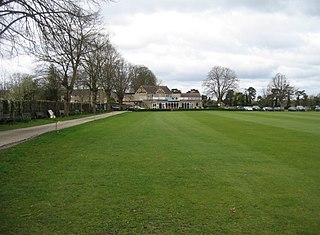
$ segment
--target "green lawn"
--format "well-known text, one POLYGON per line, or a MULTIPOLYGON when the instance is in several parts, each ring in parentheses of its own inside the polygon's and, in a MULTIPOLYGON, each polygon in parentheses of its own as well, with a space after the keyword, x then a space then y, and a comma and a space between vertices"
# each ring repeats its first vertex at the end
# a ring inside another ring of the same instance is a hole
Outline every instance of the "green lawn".
POLYGON ((128 113, 89 123, 49 134, 0 152, 0 200, 0 234, 320 234, 320 113, 258 112, 236 112, 202 111, 200 112, 140 112, 128 113))

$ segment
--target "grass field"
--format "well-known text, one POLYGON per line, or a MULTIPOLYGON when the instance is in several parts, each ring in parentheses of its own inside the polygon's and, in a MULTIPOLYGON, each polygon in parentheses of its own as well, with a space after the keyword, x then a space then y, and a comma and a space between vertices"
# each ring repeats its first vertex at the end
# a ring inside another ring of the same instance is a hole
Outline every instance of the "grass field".
POLYGON ((256 112, 233 112, 203 111, 199 112, 146 112, 128 113, 64 130, 58 133, 50 133, 17 146, 0 152, 0 200, 0 234, 320 234, 320 113, 256 112))

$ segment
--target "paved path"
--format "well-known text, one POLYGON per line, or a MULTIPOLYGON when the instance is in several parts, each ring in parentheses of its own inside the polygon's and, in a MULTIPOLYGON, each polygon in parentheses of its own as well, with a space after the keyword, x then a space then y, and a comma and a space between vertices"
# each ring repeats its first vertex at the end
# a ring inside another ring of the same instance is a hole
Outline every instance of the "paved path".
POLYGON ((35 137, 47 132, 59 130, 88 122, 124 113, 126 111, 115 111, 117 112, 112 112, 93 116, 65 121, 49 124, 37 126, 6 131, 0 131, 0 150, 3 149, 8 148, 15 145, 35 137))

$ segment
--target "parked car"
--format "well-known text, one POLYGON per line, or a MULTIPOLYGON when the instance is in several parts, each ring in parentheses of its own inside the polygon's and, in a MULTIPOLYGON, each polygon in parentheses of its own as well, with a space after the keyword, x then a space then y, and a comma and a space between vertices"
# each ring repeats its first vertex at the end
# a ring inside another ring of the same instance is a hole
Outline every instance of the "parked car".
POLYGON ((282 111, 284 110, 280 107, 274 107, 274 109, 272 110, 277 111, 282 111))
POLYGON ((246 111, 253 111, 253 108, 250 106, 245 106, 244 109, 246 111))
POLYGON ((297 111, 295 107, 290 107, 289 106, 288 111, 297 111))
POLYGON ((273 111, 273 108, 271 107, 263 107, 262 110, 265 111, 273 111))
POLYGON ((130 110, 139 110, 146 109, 137 105, 134 106, 131 106, 127 109, 130 110))
POLYGON ((320 111, 320 106, 316 106, 315 109, 315 111, 320 111))
POLYGON ((261 108, 258 106, 254 106, 252 107, 254 111, 261 111, 261 108))
POLYGON ((296 110, 299 111, 305 111, 305 107, 303 106, 296 106, 296 110))
POLYGON ((121 110, 121 106, 117 104, 113 104, 112 103, 111 108, 113 111, 117 111, 121 110))
POLYGON ((242 111, 246 109, 242 106, 237 106, 237 108, 236 106, 237 110, 242 110, 242 111))

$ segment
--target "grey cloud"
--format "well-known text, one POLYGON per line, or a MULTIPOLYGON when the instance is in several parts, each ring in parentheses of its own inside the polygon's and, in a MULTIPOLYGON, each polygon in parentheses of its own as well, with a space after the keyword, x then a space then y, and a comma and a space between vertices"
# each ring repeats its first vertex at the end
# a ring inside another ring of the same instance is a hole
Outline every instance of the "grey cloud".
POLYGON ((256 11, 271 13, 279 12, 284 13, 294 14, 298 13, 311 15, 320 16, 320 1, 316 0, 227 0, 168 0, 134 0, 136 1, 128 0, 119 0, 105 5, 106 9, 112 7, 113 11, 108 14, 122 15, 128 12, 133 13, 152 13, 158 11, 169 11, 188 12, 212 10, 213 11, 225 11, 241 9, 246 9, 256 11))
MULTIPOLYGON (((179 85, 200 84, 212 66, 217 65, 226 66, 235 70, 242 84, 262 87, 267 86, 267 82, 278 72, 284 73, 300 87, 308 92, 316 94, 320 80, 319 52, 320 48, 319 40, 320 36, 319 23, 320 1, 316 0, 178 0, 118 0, 118 2, 105 7, 106 23, 110 18, 110 23, 118 36, 114 44, 118 44, 125 57, 134 63, 142 63, 149 67, 163 83, 179 88, 179 85)), ((192 88, 201 89, 201 86, 192 88)))
POLYGON ((239 68, 236 72, 239 79, 253 79, 257 80, 269 78, 271 79, 274 74, 272 74, 272 71, 276 69, 276 66, 274 65, 269 67, 263 68, 253 68, 247 69, 243 68, 239 68))

